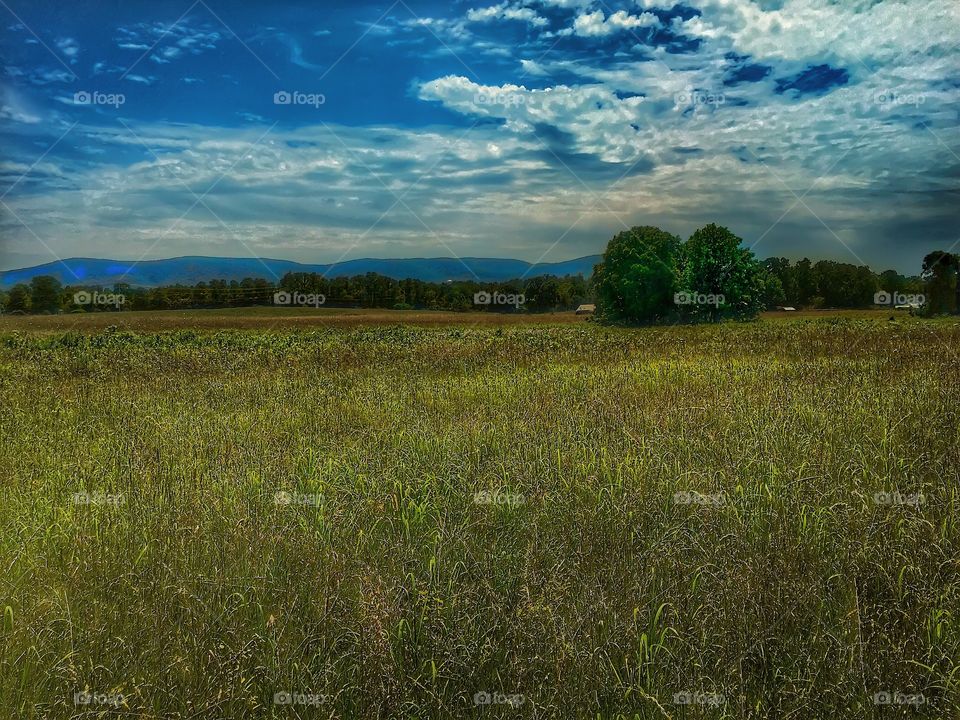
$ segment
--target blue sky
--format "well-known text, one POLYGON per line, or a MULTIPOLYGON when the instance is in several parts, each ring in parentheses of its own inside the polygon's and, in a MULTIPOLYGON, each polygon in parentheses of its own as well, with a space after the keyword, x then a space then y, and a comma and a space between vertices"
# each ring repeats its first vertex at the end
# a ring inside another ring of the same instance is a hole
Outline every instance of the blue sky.
POLYGON ((634 224, 654 224, 684 236, 713 220, 731 227, 760 256, 828 258, 917 273, 923 253, 959 243, 960 220, 960 4, 938 0, 634 0, 624 3, 552 0, 465 3, 399 2, 50 2, 3 0, 0 4, 0 134, 0 270, 79 256, 133 260, 187 255, 262 256, 321 263, 356 257, 497 256, 555 262, 602 251, 612 234, 634 224))

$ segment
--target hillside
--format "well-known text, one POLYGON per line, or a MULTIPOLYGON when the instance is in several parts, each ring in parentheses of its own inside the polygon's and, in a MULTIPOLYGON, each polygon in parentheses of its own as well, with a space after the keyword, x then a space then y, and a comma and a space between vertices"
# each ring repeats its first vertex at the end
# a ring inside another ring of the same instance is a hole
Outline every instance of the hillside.
POLYGON ((556 263, 531 264, 520 260, 497 258, 461 258, 354 259, 335 264, 307 264, 278 259, 232 258, 193 256, 136 262, 106 259, 74 258, 21 269, 0 272, 0 288, 7 288, 40 275, 52 275, 65 285, 110 286, 117 282, 125 282, 133 286, 154 287, 162 285, 189 284, 217 279, 238 281, 248 277, 277 280, 288 272, 317 272, 331 277, 356 275, 373 272, 396 279, 412 278, 427 281, 461 280, 502 281, 524 276, 582 274, 588 277, 601 257, 594 255, 556 263))

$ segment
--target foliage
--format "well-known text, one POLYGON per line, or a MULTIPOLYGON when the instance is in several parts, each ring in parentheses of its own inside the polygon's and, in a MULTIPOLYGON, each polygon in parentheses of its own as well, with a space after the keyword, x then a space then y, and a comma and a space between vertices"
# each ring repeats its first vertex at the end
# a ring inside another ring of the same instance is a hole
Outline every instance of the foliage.
POLYGON ((680 283, 683 289, 691 294, 708 295, 724 298, 722 303, 692 303, 684 307, 686 315, 691 318, 714 321, 728 317, 744 320, 755 318, 764 307, 766 297, 769 293, 769 286, 763 266, 755 260, 751 251, 741 247, 743 241, 726 228, 715 224, 710 224, 694 232, 683 248, 683 265, 680 283))
POLYGON ((934 251, 925 256, 923 263, 923 272, 922 276, 926 284, 927 301, 925 310, 927 314, 932 315, 960 312, 960 281, 958 281, 958 270, 960 270, 960 255, 956 255, 942 251, 934 251))
POLYGON ((73 303, 73 294, 82 289, 124 294, 127 298, 120 310, 173 310, 203 308, 244 307, 272 305, 274 293, 281 290, 323 295, 327 307, 400 308, 467 311, 481 309, 503 311, 514 308, 498 306, 480 308, 474 304, 474 295, 479 292, 500 292, 526 295, 523 308, 531 311, 568 310, 590 299, 587 281, 581 276, 542 276, 498 282, 456 281, 446 282, 429 282, 412 279, 398 280, 374 273, 349 277, 328 278, 318 273, 286 273, 276 285, 263 279, 247 278, 241 281, 212 280, 191 286, 180 285, 145 288, 117 284, 108 289, 76 285, 64 288, 52 277, 35 278, 35 287, 15 286, 6 302, 6 310, 54 312, 61 310, 93 312, 117 312, 117 307, 104 304, 77 308, 73 303))
POLYGON ((778 293, 776 285, 768 279, 764 270, 749 251, 740 248, 741 240, 724 227, 709 225, 696 232, 686 243, 656 227, 636 227, 620 233, 609 243, 602 262, 595 270, 593 281, 597 297, 599 318, 605 322, 639 324, 684 320, 718 320, 724 317, 743 319, 755 317, 763 307, 767 298, 778 293))
POLYGON ((28 312, 31 308, 31 296, 30 287, 24 284, 16 284, 6 296, 5 307, 5 312, 28 312))
POLYGON ((681 245, 679 238, 652 226, 639 226, 619 233, 608 244, 601 263, 595 269, 593 281, 598 307, 598 317, 606 322, 644 324, 664 321, 676 315, 674 294, 678 289, 678 282, 681 245))
POLYGON ((61 307, 63 288, 60 282, 54 276, 43 275, 32 278, 30 284, 31 298, 30 307, 35 312, 43 312, 47 313, 58 312, 61 307))

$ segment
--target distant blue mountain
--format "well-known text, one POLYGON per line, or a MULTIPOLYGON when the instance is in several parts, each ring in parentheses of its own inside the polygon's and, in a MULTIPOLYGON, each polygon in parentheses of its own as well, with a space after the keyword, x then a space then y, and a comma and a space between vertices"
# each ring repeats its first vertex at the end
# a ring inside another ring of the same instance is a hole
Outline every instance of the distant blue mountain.
POLYGON ((111 286, 118 282, 144 287, 179 284, 191 285, 215 279, 226 281, 259 278, 275 281, 288 272, 318 272, 328 277, 351 276, 373 272, 396 279, 410 278, 433 282, 478 279, 487 282, 503 281, 524 276, 582 274, 588 278, 602 256, 593 255, 562 262, 531 264, 520 260, 493 258, 461 258, 356 259, 334 264, 306 264, 277 259, 229 258, 194 256, 135 262, 104 259, 74 258, 21 269, 0 272, 0 288, 8 288, 18 283, 28 283, 34 276, 52 275, 65 285, 111 286))

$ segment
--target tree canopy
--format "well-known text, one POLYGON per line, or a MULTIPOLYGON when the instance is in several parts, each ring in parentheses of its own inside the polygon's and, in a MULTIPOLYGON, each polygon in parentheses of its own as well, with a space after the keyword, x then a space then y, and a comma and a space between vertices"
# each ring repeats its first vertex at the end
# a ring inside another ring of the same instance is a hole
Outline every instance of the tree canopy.
POLYGON ((725 227, 711 224, 694 232, 683 248, 683 263, 681 283, 685 291, 695 298, 701 296, 721 298, 719 302, 691 302, 684 306, 686 317, 715 321, 725 317, 749 319, 757 316, 764 307, 767 288, 766 275, 763 267, 754 257, 752 252, 741 247, 742 240, 725 227))
POLYGON ((593 280, 600 317, 607 322, 652 323, 665 320, 675 315, 674 293, 678 290, 681 242, 678 237, 652 226, 641 226, 619 233, 610 242, 604 254, 602 263, 595 268, 593 280))
POLYGON ((749 250, 741 248, 742 240, 724 227, 712 224, 697 230, 685 244, 676 236, 652 226, 634 227, 615 236, 608 246, 601 264, 595 269, 594 282, 600 319, 608 322, 641 324, 680 320, 713 321, 726 317, 745 319, 755 317, 764 306, 768 295, 781 293, 749 250))

